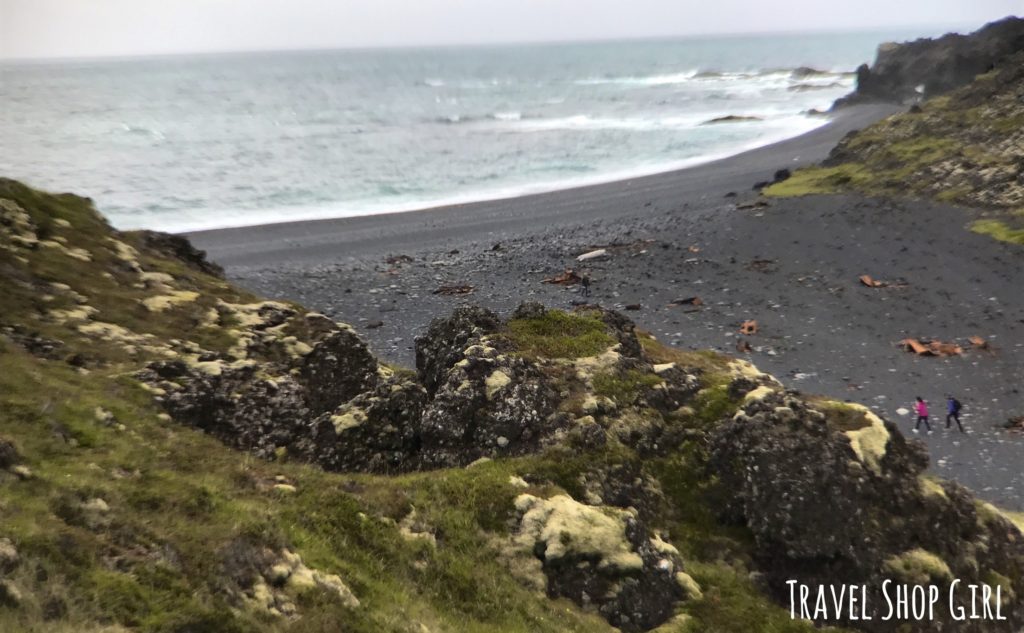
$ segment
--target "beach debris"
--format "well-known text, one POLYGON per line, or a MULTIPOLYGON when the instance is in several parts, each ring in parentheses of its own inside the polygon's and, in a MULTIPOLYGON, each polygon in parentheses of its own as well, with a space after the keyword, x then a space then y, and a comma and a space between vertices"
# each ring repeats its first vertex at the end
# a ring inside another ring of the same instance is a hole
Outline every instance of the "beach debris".
POLYGON ((461 284, 457 285, 443 285, 434 290, 433 294, 438 295, 453 296, 470 294, 475 290, 474 286, 466 284, 461 284))
POLYGON ((669 301, 669 305, 703 305, 703 300, 699 297, 687 297, 684 299, 674 299, 671 301, 669 301))
POLYGON ((988 341, 981 337, 976 335, 968 337, 968 340, 972 345, 976 349, 988 351, 992 351, 992 347, 988 341))
POLYGON ((875 279, 869 275, 865 274, 858 278, 861 284, 870 288, 889 288, 887 287, 900 288, 904 287, 908 284, 900 282, 901 283, 879 280, 875 279))
POLYGON ((577 257, 577 261, 581 262, 586 261, 607 257, 608 255, 608 250, 604 248, 595 250, 582 254, 577 257))
POLYGON ((741 334, 748 335, 752 335, 758 333, 758 322, 755 320, 745 320, 741 325, 739 331, 741 334))
POLYGON ((564 272, 553 277, 542 280, 542 283, 564 285, 575 285, 582 282, 582 277, 572 269, 566 269, 564 272))
POLYGON ((932 356, 943 357, 963 354, 963 350, 958 344, 934 340, 921 340, 910 338, 901 340, 899 344, 907 351, 922 356, 932 356))
POLYGON ((751 344, 747 340, 743 339, 738 339, 736 345, 736 351, 740 353, 749 353, 753 351, 751 344))
POLYGON ((778 271, 777 261, 773 259, 754 259, 745 267, 749 270, 764 273, 772 273, 778 271))
POLYGON ((385 258, 385 263, 392 266, 397 265, 410 263, 414 261, 413 257, 403 254, 397 255, 391 255, 385 258))
POLYGON ((1024 432, 1024 414, 1019 416, 1014 416, 1009 418, 1004 428, 1014 431, 1024 432))
POLYGON ((702 248, 696 245, 692 245, 687 248, 688 252, 693 253, 695 254, 700 252, 702 248))
POLYGON ((873 288, 878 288, 887 287, 889 284, 886 282, 873 279, 870 275, 865 274, 858 277, 862 285, 873 288))

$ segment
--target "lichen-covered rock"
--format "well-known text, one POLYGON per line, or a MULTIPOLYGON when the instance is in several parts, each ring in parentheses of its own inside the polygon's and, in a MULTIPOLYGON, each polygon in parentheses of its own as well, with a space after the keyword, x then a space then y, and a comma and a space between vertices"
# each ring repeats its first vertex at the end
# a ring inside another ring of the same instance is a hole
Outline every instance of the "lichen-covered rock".
POLYGON ((476 306, 459 306, 450 317, 433 320, 425 333, 416 338, 416 367, 421 381, 431 396, 444 381, 449 369, 462 358, 464 350, 474 341, 485 335, 495 332, 500 326, 500 319, 492 311, 476 306))
POLYGON ((557 395, 543 373, 532 363, 518 356, 503 354, 489 345, 485 336, 479 343, 466 347, 436 386, 434 396, 425 409, 418 428, 421 445, 421 462, 428 466, 460 465, 468 463, 481 456, 515 455, 536 450, 543 439, 569 424, 566 417, 555 415, 557 395))
POLYGON ((20 557, 17 550, 9 538, 0 538, 0 573, 9 573, 20 564, 20 557))
MULTIPOLYGON (((953 577, 976 583, 993 574, 1018 578, 1024 568, 1024 537, 999 512, 984 514, 961 487, 951 484, 939 485, 923 477, 928 455, 919 443, 906 441, 895 428, 862 407, 834 403, 810 404, 798 394, 762 386, 747 392, 741 410, 712 430, 709 469, 718 479, 726 505, 719 510, 724 520, 745 524, 754 536, 757 560, 771 589, 781 601, 789 598, 784 582, 791 578, 810 585, 834 583, 837 577, 878 591, 884 579, 899 576, 910 582, 928 578, 937 583, 953 577)), ((985 631, 1015 631, 1024 621, 1019 609, 1007 622, 958 624, 956 630, 985 631)), ((882 619, 886 602, 880 593, 868 597, 875 619, 857 626, 871 631, 891 631, 894 626, 882 619)), ((910 624, 908 631, 934 630, 930 624, 910 624)), ((951 626, 947 613, 938 617, 951 626)))
POLYGON ((634 511, 581 504, 565 494, 546 499, 523 493, 515 501, 518 524, 512 540, 516 548, 537 558, 547 579, 547 593, 553 597, 566 597, 583 606, 593 606, 613 625, 625 631, 645 631, 659 625, 673 615, 675 604, 687 594, 677 575, 683 568, 677 549, 658 538, 649 535, 634 511))
POLYGON ((298 554, 286 548, 279 550, 257 546, 246 540, 240 539, 229 544, 221 554, 222 580, 226 593, 240 606, 260 614, 274 617, 295 618, 301 616, 295 601, 302 593, 317 589, 351 610, 361 605, 358 599, 338 575, 325 573, 307 566, 298 554))
POLYGON ((239 342, 229 356, 198 350, 187 351, 174 359, 154 361, 139 375, 174 419, 209 432, 231 445, 268 458, 283 448, 309 460, 324 454, 312 446, 310 439, 316 417, 331 413, 339 406, 375 387, 381 379, 379 366, 362 341, 348 328, 332 324, 330 328, 300 316, 292 308, 272 302, 248 306, 224 304, 219 309, 241 325, 236 332, 239 342), (285 332, 285 327, 299 319, 311 333, 308 344, 285 332))
POLYGON ((298 453, 331 470, 385 472, 405 471, 413 469, 417 463, 421 443, 417 433, 420 418, 427 400, 426 391, 421 385, 407 378, 394 376, 381 381, 374 390, 359 395, 332 411, 321 415, 313 421, 312 432, 299 442, 298 453))
POLYGON ((301 378, 306 387, 311 408, 316 412, 330 411, 374 386, 377 380, 378 363, 363 341, 349 327, 340 329, 320 339, 305 357, 301 369, 301 378))

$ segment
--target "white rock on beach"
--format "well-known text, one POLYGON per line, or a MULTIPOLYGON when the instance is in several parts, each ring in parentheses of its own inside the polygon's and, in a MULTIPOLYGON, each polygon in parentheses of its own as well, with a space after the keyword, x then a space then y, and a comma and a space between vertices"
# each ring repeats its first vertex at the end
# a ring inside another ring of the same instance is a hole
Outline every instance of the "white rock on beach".
POLYGON ((608 256, 608 253, 606 249, 599 249, 597 250, 591 251, 583 254, 577 257, 577 261, 586 261, 594 259, 602 258, 608 256))

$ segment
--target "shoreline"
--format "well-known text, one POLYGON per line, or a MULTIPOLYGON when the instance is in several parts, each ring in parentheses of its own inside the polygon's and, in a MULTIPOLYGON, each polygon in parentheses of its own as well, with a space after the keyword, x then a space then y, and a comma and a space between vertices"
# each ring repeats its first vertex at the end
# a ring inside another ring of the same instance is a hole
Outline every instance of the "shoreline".
MULTIPOLYGON (((678 172, 733 158, 749 152, 794 140, 831 124, 836 114, 823 112, 813 126, 809 125, 815 117, 808 115, 808 128, 796 134, 770 135, 760 140, 740 144, 729 150, 661 163, 619 168, 606 172, 558 180, 551 180, 514 184, 464 193, 393 204, 372 202, 345 209, 336 208, 346 202, 321 206, 311 205, 276 208, 277 211, 290 210, 294 212, 294 218, 266 221, 246 222, 244 216, 245 210, 223 210, 239 217, 237 224, 230 223, 218 226, 172 229, 144 227, 139 229, 162 230, 175 234, 188 235, 218 231, 291 224, 421 212, 488 202, 507 201, 525 197, 574 190, 678 172)), ((699 125, 711 124, 711 119, 699 125)), ((263 208, 248 211, 263 212, 263 208)))
MULTIPOLYGON (((287 221, 203 230, 177 232, 187 237, 224 265, 255 265, 260 257, 265 262, 320 259, 335 245, 344 244, 366 248, 365 240, 372 236, 376 247, 385 247, 388 239, 412 236, 422 238, 425 226, 432 228, 432 238, 438 239, 436 222, 451 222, 450 230, 464 237, 467 230, 490 232, 518 220, 525 228, 538 221, 559 221, 575 219, 610 219, 630 212, 627 201, 610 209, 609 200, 640 196, 661 197, 675 189, 678 196, 706 195, 709 188, 742 194, 749 193, 754 182, 771 178, 776 169, 797 167, 823 159, 843 135, 901 110, 892 104, 852 106, 834 114, 828 122, 802 134, 689 166, 619 179, 502 197, 343 217, 287 221), (313 249, 304 255, 295 251, 313 249)), ((398 238, 396 246, 406 241, 398 238)))

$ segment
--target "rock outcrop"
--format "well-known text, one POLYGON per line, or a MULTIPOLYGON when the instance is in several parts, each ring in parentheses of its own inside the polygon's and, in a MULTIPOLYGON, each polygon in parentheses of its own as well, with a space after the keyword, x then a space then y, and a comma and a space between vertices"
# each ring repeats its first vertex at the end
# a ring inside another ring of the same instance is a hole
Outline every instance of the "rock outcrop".
MULTIPOLYGON (((682 368, 667 365, 656 368, 646 361, 631 321, 617 313, 589 307, 590 321, 605 329, 608 347, 598 355, 567 359, 530 359, 505 330, 508 324, 491 311, 476 307, 460 307, 449 318, 437 319, 416 342, 417 376, 379 366, 360 339, 346 326, 324 321, 322 315, 300 315, 282 304, 269 303, 220 307, 242 325, 234 330, 238 342, 227 356, 196 348, 183 359, 153 361, 140 376, 175 420, 205 430, 232 445, 266 457, 283 454, 315 462, 330 470, 390 472, 463 465, 480 458, 528 454, 571 434, 587 436, 599 445, 607 432, 645 452, 669 447, 681 439, 670 430, 673 415, 698 392, 700 381, 682 368), (598 393, 594 381, 612 391, 621 403, 598 393), (287 333, 304 331, 303 341, 287 333)), ((511 321, 546 318, 543 306, 525 304, 512 315, 511 321)))
POLYGON ((1006 58, 1024 49, 1024 19, 1009 17, 989 24, 977 31, 968 35, 950 34, 934 39, 920 39, 912 42, 883 44, 879 47, 876 60, 870 67, 865 64, 857 69, 857 87, 853 93, 837 101, 836 106, 876 101, 903 103, 917 101, 946 93, 969 83, 978 75, 988 72, 1006 58))
POLYGON ((624 631, 645 631, 662 623, 672 615, 675 603, 685 597, 697 597, 699 590, 692 578, 683 571, 682 562, 675 547, 650 534, 638 520, 635 511, 585 505, 563 494, 545 499, 524 493, 515 500, 519 526, 512 538, 516 547, 538 558, 547 580, 547 593, 552 597, 567 597, 582 605, 593 605, 613 625, 624 631))
MULTIPOLYGON (((932 631, 941 625, 961 631, 1017 631, 1024 622, 1022 613, 1004 614, 1006 622, 954 622, 948 609, 938 610, 935 620, 916 624, 884 618, 889 609, 882 593, 883 581, 940 585, 945 599, 949 580, 1019 578, 1024 570, 1024 541, 1015 527, 997 511, 973 500, 963 487, 926 478, 927 454, 919 443, 906 441, 895 428, 865 409, 832 403, 811 404, 796 392, 761 388, 748 392, 740 412, 712 432, 709 468, 720 481, 727 504, 721 511, 723 519, 745 524, 753 533, 758 561, 769 587, 781 602, 789 599, 788 579, 811 585, 832 585, 838 581, 869 587, 868 613, 874 620, 855 623, 861 628, 873 631, 932 631)), ((1003 599, 1015 591, 1014 587, 1003 588, 1003 599)))

